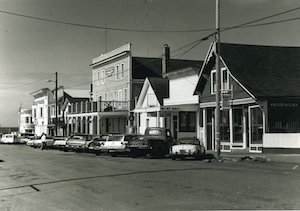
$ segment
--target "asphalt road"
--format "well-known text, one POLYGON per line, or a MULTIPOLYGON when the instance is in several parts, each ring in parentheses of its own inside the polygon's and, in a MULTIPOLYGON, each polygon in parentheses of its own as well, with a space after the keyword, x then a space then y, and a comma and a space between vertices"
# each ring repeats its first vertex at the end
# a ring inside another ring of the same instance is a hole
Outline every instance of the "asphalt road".
POLYGON ((0 162, 0 210, 83 210, 196 210, 219 209, 300 209, 300 170, 294 163, 264 162, 247 161, 243 162, 220 162, 214 161, 210 162, 189 160, 179 161, 173 161, 169 159, 155 159, 101 156, 85 153, 64 152, 55 150, 49 150, 43 151, 20 145, 0 145, 0 159, 5 162, 0 162))

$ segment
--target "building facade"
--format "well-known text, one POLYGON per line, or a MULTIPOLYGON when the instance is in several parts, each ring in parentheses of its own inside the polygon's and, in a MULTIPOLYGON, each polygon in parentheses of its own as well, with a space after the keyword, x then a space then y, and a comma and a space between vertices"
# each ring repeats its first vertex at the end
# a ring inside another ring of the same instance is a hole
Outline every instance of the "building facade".
MULTIPOLYGON (((221 43, 221 123, 220 128, 221 150, 229 152, 235 150, 245 150, 251 152, 286 151, 300 151, 299 137, 300 137, 300 65, 299 61, 300 48, 290 47, 260 46, 250 45, 231 44, 221 43)), ((207 149, 216 150, 216 144, 214 135, 215 125, 215 105, 216 81, 214 44, 211 44, 201 70, 195 92, 200 98, 200 109, 202 114, 203 124, 201 128, 207 149)))
POLYGON ((41 133, 49 134, 48 123, 49 125, 49 109, 48 111, 49 104, 49 100, 50 102, 54 100, 53 94, 48 88, 44 88, 39 90, 32 93, 31 94, 34 98, 34 102, 32 106, 32 122, 33 120, 35 134, 39 136, 43 134, 41 133))
POLYGON ((19 132, 22 133, 34 133, 34 125, 32 119, 32 109, 20 108, 19 113, 19 132))

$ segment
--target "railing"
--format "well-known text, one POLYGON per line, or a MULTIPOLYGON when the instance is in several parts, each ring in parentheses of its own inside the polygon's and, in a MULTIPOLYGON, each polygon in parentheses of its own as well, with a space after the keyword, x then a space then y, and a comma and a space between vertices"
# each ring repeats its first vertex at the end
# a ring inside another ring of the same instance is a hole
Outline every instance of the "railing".
POLYGON ((82 103, 80 102, 73 103, 68 112, 71 114, 87 113, 100 112, 110 112, 123 111, 127 111, 130 109, 129 106, 129 101, 103 101, 93 102, 82 101, 82 103))

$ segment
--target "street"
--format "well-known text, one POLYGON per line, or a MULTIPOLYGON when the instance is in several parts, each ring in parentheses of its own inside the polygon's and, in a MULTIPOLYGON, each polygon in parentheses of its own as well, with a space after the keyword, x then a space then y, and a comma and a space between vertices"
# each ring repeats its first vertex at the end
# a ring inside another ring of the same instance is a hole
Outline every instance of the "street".
POLYGON ((300 209, 300 172, 298 167, 295 163, 283 162, 256 162, 252 161, 238 162, 219 162, 215 160, 211 162, 200 160, 183 160, 173 161, 167 158, 163 159, 156 159, 102 156, 86 153, 64 152, 56 150, 43 150, 35 149, 21 145, 0 145, 0 173, 0 210, 145 210, 196 210, 219 209, 300 209))

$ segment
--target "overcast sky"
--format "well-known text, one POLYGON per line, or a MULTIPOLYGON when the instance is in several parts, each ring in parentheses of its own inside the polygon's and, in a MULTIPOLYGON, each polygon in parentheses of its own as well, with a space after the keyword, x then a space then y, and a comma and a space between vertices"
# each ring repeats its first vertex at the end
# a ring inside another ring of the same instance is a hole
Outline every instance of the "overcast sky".
MULTIPOLYGON (((107 30, 107 39, 105 39, 105 31, 101 29, 83 27, 54 23, 31 19, 5 13, 7 12, 78 24, 140 30, 176 31, 215 28, 215 0, 88 0, 0 0, 0 126, 17 126, 18 109, 20 105, 30 108, 34 99, 29 93, 45 87, 54 88, 54 83, 46 83, 47 79, 55 79, 54 72, 58 72, 59 84, 66 88, 81 89, 88 89, 88 84, 91 80, 91 69, 89 65, 92 59, 105 52, 105 45, 109 51, 127 42, 132 43, 133 55, 138 56, 160 57, 163 51, 163 44, 168 43, 172 51, 203 37, 212 32, 164 33, 153 33, 127 32, 107 30)), ((222 42, 249 44, 287 46, 300 46, 300 21, 296 20, 277 24, 256 27, 235 29, 222 33, 221 38, 222 42)), ((300 0, 221 0, 221 27, 232 26, 295 8, 300 6, 300 0)), ((209 44, 212 40, 210 38, 179 58, 185 59, 203 60, 209 44)), ((300 9, 293 12, 263 21, 267 22, 287 19, 300 16, 300 9)))

